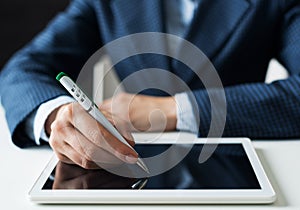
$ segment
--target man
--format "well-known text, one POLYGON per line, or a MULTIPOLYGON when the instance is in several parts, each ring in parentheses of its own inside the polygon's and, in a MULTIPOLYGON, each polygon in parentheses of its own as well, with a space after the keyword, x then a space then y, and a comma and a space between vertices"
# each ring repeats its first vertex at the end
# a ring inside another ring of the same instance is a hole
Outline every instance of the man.
MULTIPOLYGON (((227 104, 227 117, 223 136, 246 136, 254 138, 292 138, 300 136, 300 95, 300 38, 300 2, 296 0, 260 0, 233 0, 229 2, 221 0, 168 0, 164 1, 154 0, 116 0, 112 1, 92 0, 75 0, 65 12, 52 21, 46 29, 27 46, 16 54, 6 66, 1 75, 1 101, 6 111, 6 116, 14 143, 21 147, 33 145, 35 138, 37 145, 41 140, 48 141, 60 159, 68 163, 75 163, 87 168, 96 167, 93 159, 105 163, 114 161, 136 162, 137 154, 118 141, 99 124, 95 124, 92 118, 68 97, 66 92, 54 81, 58 70, 63 70, 74 78, 78 76, 80 70, 85 62, 97 49, 118 38, 140 32, 165 32, 185 38, 204 52, 214 65, 224 85, 227 104), (274 57, 286 67, 290 75, 288 79, 275 82, 269 85, 264 83, 268 62, 274 57), (89 130, 98 130, 95 134, 89 130), (78 121, 74 120, 74 116, 78 117, 78 121)), ((133 127, 146 131, 149 127, 148 115, 158 108, 165 115, 166 121, 165 130, 187 130, 197 133, 201 136, 207 136, 211 118, 211 111, 209 99, 202 85, 184 65, 173 60, 164 60, 158 55, 141 55, 114 66, 121 80, 140 69, 153 68, 167 69, 180 77, 190 88, 197 101, 199 116, 194 115, 193 108, 186 92, 166 97, 161 93, 154 90, 145 91, 145 95, 120 94, 113 102, 118 104, 118 109, 111 110, 112 100, 105 101, 100 107, 108 117, 117 115, 121 119, 113 122, 128 141, 133 145, 132 138, 128 129, 124 129, 124 120, 130 121, 133 127), (200 125, 195 128, 196 120, 200 115, 200 125), (185 107, 179 111, 178 107, 185 107)))

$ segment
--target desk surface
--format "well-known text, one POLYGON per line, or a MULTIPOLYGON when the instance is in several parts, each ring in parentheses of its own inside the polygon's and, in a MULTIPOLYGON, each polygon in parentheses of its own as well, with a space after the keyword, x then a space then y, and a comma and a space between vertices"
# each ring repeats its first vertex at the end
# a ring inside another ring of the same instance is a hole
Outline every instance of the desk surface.
MULTIPOLYGON (((52 155, 52 151, 46 147, 42 148, 20 149, 16 147, 11 143, 7 125, 4 119, 3 112, 0 106, 0 152, 1 156, 0 161, 1 166, 0 191, 1 209, 82 209, 83 205, 41 205, 33 204, 28 198, 28 192, 52 155)), ((278 196, 277 201, 271 205, 205 205, 189 205, 188 209, 222 209, 296 209, 300 210, 300 164, 297 163, 300 159, 300 141, 289 141, 285 140, 281 141, 253 141, 256 150, 266 172, 278 196)), ((100 207, 103 209, 154 209, 186 209, 186 206, 166 205, 163 206, 159 205, 152 206, 146 205, 127 205, 123 206, 105 205, 100 207)), ((99 205, 86 205, 83 209, 99 209, 99 205)), ((143 137, 138 135, 137 138, 143 137)))

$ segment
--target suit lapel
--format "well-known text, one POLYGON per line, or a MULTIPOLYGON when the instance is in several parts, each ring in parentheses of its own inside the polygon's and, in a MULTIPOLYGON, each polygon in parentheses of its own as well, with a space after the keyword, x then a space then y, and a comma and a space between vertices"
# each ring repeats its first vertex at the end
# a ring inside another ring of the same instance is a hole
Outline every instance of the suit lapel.
MULTIPOLYGON (((233 33, 238 27, 250 6, 249 0, 233 0, 229 1, 219 0, 201 0, 199 6, 192 23, 185 38, 194 44, 205 53, 206 56, 213 60, 217 56, 218 52, 222 49, 233 33)), ((163 1, 159 0, 132 0, 128 1, 122 0, 112 0, 111 5, 112 11, 116 19, 118 19, 114 36, 115 38, 141 32, 165 32, 165 28, 163 6, 163 1)), ((148 56, 138 56, 134 62, 139 66, 145 68, 157 67, 165 69, 169 69, 169 59, 165 56, 157 56, 148 60, 148 56), (153 66, 154 63, 158 63, 160 66, 153 66)), ((193 72, 189 71, 179 62, 173 60, 171 64, 172 66, 173 72, 183 79, 187 83, 193 78, 193 72)))
MULTIPOLYGON (((188 31, 186 39, 190 41, 195 44, 212 62, 217 55, 233 33, 238 27, 245 14, 247 13, 250 3, 246 0, 232 0, 228 1, 220 0, 202 0, 199 5, 199 6, 192 23, 188 31)), ((182 68, 179 62, 174 61, 173 64, 176 74, 184 78, 186 82, 190 80, 193 74, 189 72, 188 74, 182 71, 182 68)))

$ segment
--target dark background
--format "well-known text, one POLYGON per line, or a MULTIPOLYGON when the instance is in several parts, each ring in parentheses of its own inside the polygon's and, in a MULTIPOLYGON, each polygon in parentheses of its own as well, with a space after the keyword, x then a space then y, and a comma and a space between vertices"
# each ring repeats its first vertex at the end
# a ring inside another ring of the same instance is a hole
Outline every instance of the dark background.
POLYGON ((47 24, 59 11, 63 11, 70 1, 71 0, 0 0, 0 72, 2 67, 13 54, 15 52, 27 43, 39 32, 44 28, 47 24))

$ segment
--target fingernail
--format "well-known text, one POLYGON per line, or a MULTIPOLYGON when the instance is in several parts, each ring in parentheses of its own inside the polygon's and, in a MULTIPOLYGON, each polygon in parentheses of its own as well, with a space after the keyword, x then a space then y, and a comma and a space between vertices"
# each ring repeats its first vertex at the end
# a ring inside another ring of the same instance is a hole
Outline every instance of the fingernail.
POLYGON ((131 155, 127 155, 126 157, 125 155, 125 160, 129 163, 136 163, 138 158, 131 155))

